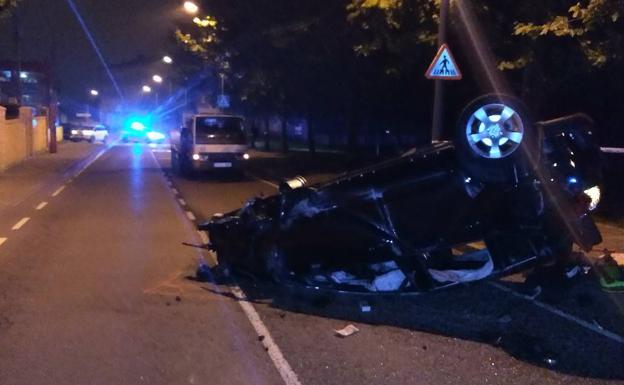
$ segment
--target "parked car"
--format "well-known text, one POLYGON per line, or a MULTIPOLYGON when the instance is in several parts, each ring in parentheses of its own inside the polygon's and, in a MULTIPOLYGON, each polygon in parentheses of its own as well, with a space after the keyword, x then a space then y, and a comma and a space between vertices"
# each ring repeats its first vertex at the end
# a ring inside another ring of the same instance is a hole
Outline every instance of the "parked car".
POLYGON ((80 141, 84 140, 91 143, 96 142, 106 143, 108 139, 109 135, 108 129, 105 125, 92 123, 93 124, 85 123, 78 125, 71 125, 69 129, 69 139, 75 141, 80 141))
POLYGON ((330 182, 306 187, 303 177, 283 182, 277 195, 249 200, 241 209, 214 218, 198 227, 211 235, 208 247, 216 253, 221 267, 230 267, 283 283, 342 290, 423 292, 508 274, 529 267, 568 260, 574 242, 586 251, 601 242, 601 236, 590 215, 600 200, 600 150, 593 141, 592 120, 582 114, 546 122, 533 123, 521 102, 511 97, 496 95, 479 98, 465 109, 460 118, 454 142, 437 143, 412 150, 397 158, 341 176, 330 182), (485 250, 468 246, 483 240, 485 250))
POLYGON ((200 114, 188 119, 185 126, 177 130, 172 131, 171 138, 171 161, 174 172, 184 175, 190 175, 197 171, 218 169, 222 170, 241 171, 249 158, 248 149, 248 142, 242 117, 227 115, 214 115, 200 114))

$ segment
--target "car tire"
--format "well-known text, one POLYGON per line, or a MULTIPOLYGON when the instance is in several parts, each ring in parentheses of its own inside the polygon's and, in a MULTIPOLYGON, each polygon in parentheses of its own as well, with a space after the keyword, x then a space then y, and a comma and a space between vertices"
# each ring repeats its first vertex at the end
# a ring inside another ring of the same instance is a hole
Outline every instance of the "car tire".
POLYGON ((491 94, 477 98, 466 107, 460 116, 455 140, 460 168, 470 177, 485 183, 508 183, 516 181, 521 177, 527 175, 539 164, 540 142, 539 133, 528 111, 523 102, 511 96, 496 94, 491 94))

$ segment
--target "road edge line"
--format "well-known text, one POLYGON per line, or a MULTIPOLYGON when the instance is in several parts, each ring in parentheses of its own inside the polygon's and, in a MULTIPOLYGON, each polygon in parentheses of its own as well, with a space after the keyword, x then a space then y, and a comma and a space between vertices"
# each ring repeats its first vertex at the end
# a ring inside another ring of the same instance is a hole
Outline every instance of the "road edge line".
MULTIPOLYGON (((286 385, 302 385, 296 374, 284 356, 281 350, 272 338, 271 334, 254 307, 238 284, 227 288, 235 297, 243 312, 254 329, 258 336, 263 336, 262 343, 274 366, 277 370, 280 376, 286 385)), ((169 182, 170 191, 177 197, 181 197, 180 191, 174 187, 172 181, 168 179, 160 163, 152 151, 149 151, 154 160, 163 173, 164 179, 169 182)), ((178 200, 178 207, 187 214, 187 219, 195 227, 194 222, 188 217, 188 213, 192 213, 180 205, 178 200)), ((207 237, 206 232, 197 230, 197 234, 202 241, 207 237)), ((252 177, 272 186, 276 189, 278 186, 270 182, 262 180, 253 176, 252 177)))
POLYGON ((286 385, 300 385, 302 384, 294 371, 273 339, 268 329, 253 306, 248 300, 242 289, 238 285, 230 287, 230 290, 237 299, 240 306, 255 330, 258 336, 263 336, 262 343, 274 365, 278 371, 282 379, 286 385))
POLYGON ((620 344, 624 344, 624 337, 605 329, 602 329, 597 326, 571 314, 565 312, 531 297, 517 292, 516 291, 496 282, 489 282, 489 285, 500 290, 508 293, 518 298, 524 299, 549 312, 592 331, 620 344))

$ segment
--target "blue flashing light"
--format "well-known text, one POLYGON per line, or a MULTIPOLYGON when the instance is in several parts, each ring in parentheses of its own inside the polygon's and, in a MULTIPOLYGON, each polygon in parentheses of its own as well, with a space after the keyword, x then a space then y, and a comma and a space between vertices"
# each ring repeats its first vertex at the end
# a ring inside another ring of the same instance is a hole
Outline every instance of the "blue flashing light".
POLYGON ((144 123, 137 121, 135 121, 130 124, 130 128, 131 128, 134 130, 141 131, 145 129, 146 128, 144 123))
POLYGON ((568 183, 571 184, 576 184, 578 183, 578 179, 575 177, 569 177, 568 179, 568 183))

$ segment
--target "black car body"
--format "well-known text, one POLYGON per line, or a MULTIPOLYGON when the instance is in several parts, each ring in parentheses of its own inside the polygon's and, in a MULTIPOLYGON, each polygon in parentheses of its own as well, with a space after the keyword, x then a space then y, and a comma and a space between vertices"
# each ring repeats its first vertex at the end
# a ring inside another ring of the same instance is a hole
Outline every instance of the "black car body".
MULTIPOLYGON (((513 272, 526 267, 568 258, 574 242, 586 250, 602 240, 590 216, 600 184, 600 150, 592 141, 592 121, 585 116, 579 115, 531 125, 532 137, 511 123, 497 123, 519 114, 516 106, 513 115, 505 109, 514 101, 494 102, 488 124, 478 124, 477 132, 487 132, 490 127, 494 157, 477 157, 462 140, 485 136, 472 133, 470 120, 462 119, 458 141, 437 143, 411 151, 398 158, 344 175, 328 183, 307 187, 300 178, 284 183, 278 195, 252 199, 239 210, 215 218, 199 227, 209 231, 211 248, 217 253, 219 263, 281 281, 296 281, 306 284, 342 288, 355 286, 374 291, 424 291, 513 272), (505 141, 501 130, 522 144, 505 156, 505 141), (397 285, 377 285, 378 280, 391 274, 401 276, 397 285), (481 240, 488 249, 475 252, 466 246, 481 240)), ((484 115, 478 105, 468 111, 468 115, 484 115)))

